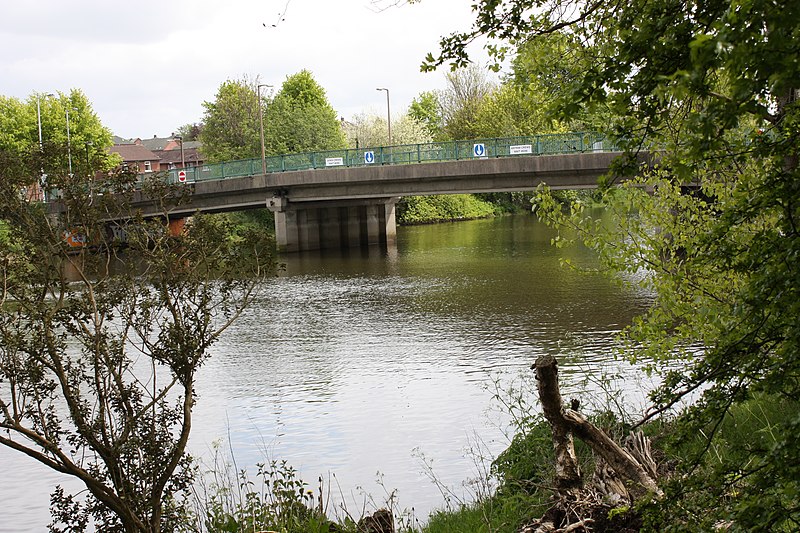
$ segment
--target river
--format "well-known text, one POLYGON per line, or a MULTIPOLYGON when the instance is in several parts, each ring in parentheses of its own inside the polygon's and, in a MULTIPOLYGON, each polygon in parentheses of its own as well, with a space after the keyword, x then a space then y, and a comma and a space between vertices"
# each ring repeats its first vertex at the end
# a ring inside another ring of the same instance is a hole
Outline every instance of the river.
MULTIPOLYGON (((343 503, 353 515, 382 504, 391 492, 396 510, 409 510, 421 521, 435 508, 445 506, 441 486, 456 500, 471 498, 472 486, 465 482, 482 469, 476 455, 492 456, 507 446, 508 417, 493 399, 495 388, 525 385, 531 363, 541 354, 555 354, 561 362, 564 384, 569 393, 603 402, 601 379, 614 379, 634 400, 642 396, 638 372, 614 360, 613 345, 616 334, 651 303, 649 294, 616 284, 602 275, 579 272, 559 265, 563 256, 584 269, 596 266, 596 256, 585 248, 557 249, 549 244, 554 233, 528 214, 486 220, 399 228, 397 248, 308 254, 284 257, 285 267, 221 341, 199 374, 195 422, 190 448, 195 455, 211 462, 215 440, 239 468, 274 459, 288 461, 314 489, 319 475, 332 485, 331 509, 343 503), (430 483, 432 473, 442 486, 430 483)), ((44 531, 48 520, 48 494, 56 478, 31 461, 1 449, 0 497, 5 505, 0 532, 44 531)))

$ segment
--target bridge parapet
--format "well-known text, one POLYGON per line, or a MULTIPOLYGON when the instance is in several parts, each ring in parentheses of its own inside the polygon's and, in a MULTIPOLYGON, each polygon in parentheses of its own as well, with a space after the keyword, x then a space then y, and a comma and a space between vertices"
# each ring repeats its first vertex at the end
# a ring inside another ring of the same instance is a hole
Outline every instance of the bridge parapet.
MULTIPOLYGON (((483 139, 347 149, 272 156, 265 158, 267 174, 338 167, 350 168, 466 160, 491 158, 617 151, 618 147, 602 134, 587 132, 573 132, 569 133, 483 139)), ((253 158, 218 163, 169 171, 167 180, 173 183, 180 183, 179 172, 184 171, 186 182, 197 182, 258 175, 262 174, 262 158, 253 158)))

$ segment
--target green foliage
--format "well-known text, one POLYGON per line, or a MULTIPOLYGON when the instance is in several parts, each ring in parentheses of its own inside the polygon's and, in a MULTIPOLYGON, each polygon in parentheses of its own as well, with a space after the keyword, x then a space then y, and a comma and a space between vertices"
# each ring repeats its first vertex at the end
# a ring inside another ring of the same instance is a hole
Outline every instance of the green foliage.
POLYGON ((442 57, 461 63, 465 36, 483 34, 522 42, 562 29, 579 42, 592 42, 593 57, 564 88, 558 109, 569 118, 601 108, 608 112, 610 128, 631 151, 647 146, 660 149, 656 169, 639 169, 639 177, 607 198, 618 224, 602 225, 580 204, 567 213, 543 196, 538 210, 555 223, 578 231, 584 241, 598 250, 609 270, 644 283, 656 296, 655 306, 628 331, 630 359, 653 361, 653 367, 664 374, 663 385, 653 394, 654 415, 688 402, 673 432, 690 440, 702 435, 702 456, 681 465, 681 483, 693 491, 673 491, 659 506, 668 517, 691 511, 709 521, 728 520, 743 530, 794 530, 800 520, 796 482, 799 451, 796 417, 781 418, 770 427, 775 443, 766 451, 757 446, 714 469, 692 469, 720 445, 718 431, 730 415, 753 398, 765 395, 777 402, 796 401, 800 394, 800 336, 797 318, 800 314, 800 171, 798 165, 800 63, 800 6, 791 1, 687 3, 670 0, 639 0, 623 5, 527 1, 481 3, 473 31, 445 39, 442 57), (729 502, 713 497, 721 486, 729 486, 736 480, 729 502))
POLYGON ((542 487, 546 487, 554 477, 554 464, 555 456, 553 450, 552 432, 546 421, 540 418, 534 420, 519 428, 508 448, 498 455, 492 464, 493 471, 499 476, 501 485, 498 491, 498 495, 520 493, 533 494, 542 487))
POLYGON ((188 123, 181 126, 176 130, 175 135, 180 136, 182 140, 186 142, 199 140, 201 134, 204 127, 204 123, 188 123))
POLYGON ((243 79, 228 80, 221 84, 213 102, 204 102, 203 128, 199 137, 203 145, 203 151, 209 162, 252 158, 260 156, 260 135, 259 106, 264 104, 258 101, 257 88, 257 80, 243 79))
POLYGON ((287 77, 282 86, 279 94, 275 99, 285 99, 294 105, 300 107, 323 108, 330 105, 325 94, 324 90, 316 81, 310 71, 306 70, 303 70, 293 75, 287 77))
POLYGON ((546 509, 546 505, 534 504, 527 498, 519 496, 513 496, 504 498, 492 498, 486 501, 463 505, 454 510, 442 511, 436 511, 432 513, 427 524, 421 529, 421 533, 517 533, 520 525, 537 513, 541 513, 546 509))
POLYGON ((488 193, 479 193, 474 195, 481 200, 493 204, 496 210, 505 213, 515 213, 530 212, 532 207, 532 201, 534 194, 533 190, 532 192, 488 193))
POLYGON ((747 531, 796 531, 796 523, 785 521, 785 515, 791 515, 798 499, 800 480, 797 459, 790 454, 783 433, 785 427, 797 428, 797 413, 800 406, 797 402, 766 395, 756 395, 754 398, 733 406, 718 424, 705 427, 693 438, 668 441, 667 453, 696 470, 696 475, 677 477, 665 484, 665 491, 668 498, 685 502, 683 507, 647 505, 648 529, 662 531, 682 531, 690 524, 698 530, 713 530, 721 519, 740 516, 738 523, 748 523, 747 531), (773 483, 769 463, 779 461, 787 471, 785 475, 790 481, 777 485, 773 483), (742 497, 740 493, 753 491, 755 485, 760 490, 758 503, 742 497), (716 509, 714 513, 697 515, 695 509, 716 509), (703 477, 720 481, 712 485, 702 482, 703 477))
POLYGON ((489 79, 487 71, 475 65, 453 71, 446 74, 446 89, 439 94, 439 100, 443 121, 443 130, 446 138, 454 140, 472 139, 479 138, 482 133, 479 118, 480 110, 485 100, 495 89, 495 85, 489 79))
POLYGON ((73 173, 87 176, 98 170, 109 170, 119 163, 117 157, 108 153, 107 149, 113 144, 111 132, 103 126, 83 92, 73 88, 69 93, 59 93, 55 95, 32 94, 26 101, 0 96, 0 173, 4 178, 25 180, 30 177, 28 164, 35 158, 38 170, 33 174, 38 176, 43 170, 46 175, 67 176, 71 157, 73 173), (39 144, 39 118, 37 114, 37 102, 41 119, 41 148, 39 144), (69 116, 69 143, 67 137, 67 112, 69 116))
POLYGON ((344 148, 346 143, 337 114, 328 101, 324 90, 314 79, 309 71, 304 70, 287 78, 281 88, 266 110, 265 121, 265 141, 270 154, 300 153, 344 148))
POLYGON ((552 133, 567 132, 566 128, 558 125, 546 116, 546 105, 532 96, 538 94, 508 83, 504 83, 498 88, 486 96, 476 110, 473 123, 473 132, 476 138, 487 137, 508 137, 552 133))
POLYGON ((512 63, 511 73, 503 85, 515 90, 515 100, 510 100, 507 108, 518 116, 517 123, 532 129, 522 129, 523 134, 569 131, 606 131, 610 121, 610 115, 606 106, 597 104, 576 111, 570 104, 574 101, 573 89, 581 83, 582 77, 595 60, 596 51, 570 32, 561 31, 532 37, 519 42, 512 63), (571 110, 566 114, 565 109, 571 110))
MULTIPOLYGON (((280 531, 284 533, 329 533, 333 524, 324 514, 321 492, 318 497, 297 475, 296 471, 284 461, 272 461, 268 464, 258 464, 255 482, 245 470, 231 478, 229 464, 223 464, 216 454, 214 468, 205 475, 211 477, 211 482, 204 486, 196 504, 196 513, 201 519, 200 529, 213 533, 255 531, 280 531)), ((337 527, 336 531, 347 531, 344 527, 337 527)))
POLYGON ((204 102, 203 128, 200 134, 204 152, 210 162, 261 157, 261 125, 259 113, 260 105, 263 118, 265 150, 269 155, 318 151, 343 148, 345 143, 336 112, 328 102, 324 90, 313 78, 310 72, 304 70, 287 78, 278 93, 270 100, 262 90, 260 103, 258 96, 258 80, 253 81, 246 78, 226 81, 221 85, 213 102, 204 102))
POLYGON ((274 234, 274 215, 269 209, 257 209, 251 210, 235 212, 229 214, 231 222, 238 228, 250 228, 258 230, 265 230, 274 234))
MULTIPOLYGON (((170 234, 166 224, 169 210, 184 197, 187 189, 166 186, 158 176, 140 186, 135 175, 120 171, 97 175, 93 181, 63 175, 50 175, 49 183, 60 190, 62 211, 47 215, 45 205, 27 201, 14 180, 0 180, 0 218, 7 231, 0 243, 0 383, 0 443, 83 483, 86 489, 80 498, 57 489, 52 496, 53 531, 79 531, 88 523, 98 531, 155 532, 178 530, 188 517, 184 500, 194 474, 186 449, 191 426, 196 372, 208 356, 208 350, 246 306, 263 279, 274 271, 271 241, 261 233, 232 231, 222 220, 197 215, 179 236, 170 234), (164 207, 163 219, 142 219, 129 207, 132 196, 140 192, 164 207), (65 240, 67 234, 85 243, 73 248, 65 240)), ((39 158, 21 158, 21 162, 35 181, 39 158)))
POLYGON ((408 110, 408 115, 424 126, 433 141, 438 141, 447 140, 443 131, 443 122, 442 111, 437 94, 431 91, 426 91, 421 93, 413 99, 408 110))
POLYGON ((495 207, 490 204, 479 199, 472 195, 464 194, 457 195, 419 196, 405 197, 398 206, 397 218, 400 224, 415 224, 483 218, 493 216, 497 211, 495 207))

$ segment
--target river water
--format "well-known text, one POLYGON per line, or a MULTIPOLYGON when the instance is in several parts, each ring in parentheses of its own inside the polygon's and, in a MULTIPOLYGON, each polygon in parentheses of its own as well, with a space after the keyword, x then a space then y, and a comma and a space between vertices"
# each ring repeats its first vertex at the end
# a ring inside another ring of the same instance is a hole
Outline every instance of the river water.
MULTIPOLYGON (((567 393, 603 400, 600 380, 611 377, 634 400, 642 395, 638 372, 614 360, 613 345, 616 334, 651 303, 649 294, 619 285, 601 275, 579 272, 559 265, 564 256, 585 269, 596 266, 595 256, 585 248, 557 249, 549 245, 553 232, 528 214, 488 220, 399 228, 397 248, 285 256, 285 269, 267 285, 257 301, 213 349, 213 355, 200 373, 191 450, 206 462, 212 461, 214 441, 239 469, 274 459, 288 461, 314 489, 319 475, 332 485, 331 510, 343 504, 352 515, 381 505, 393 491, 396 510, 411 510, 422 521, 432 509, 444 506, 442 485, 453 501, 470 498, 474 488, 466 482, 482 469, 476 455, 494 456, 507 446, 508 417, 493 399, 494 391, 530 385, 530 366, 540 354, 558 356, 567 393), (429 481, 432 472, 440 486, 429 481)), ((5 503, 0 532, 43 531, 48 523, 48 493, 58 479, 28 459, 0 449, 0 498, 5 503)))

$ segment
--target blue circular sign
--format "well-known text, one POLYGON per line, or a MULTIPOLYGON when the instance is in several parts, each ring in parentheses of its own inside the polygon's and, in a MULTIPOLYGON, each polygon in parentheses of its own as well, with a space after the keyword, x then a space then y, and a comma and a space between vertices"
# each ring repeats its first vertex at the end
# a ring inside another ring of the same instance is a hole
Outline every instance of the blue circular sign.
POLYGON ((374 163, 375 158, 374 153, 375 152, 369 151, 368 151, 364 153, 364 160, 366 164, 370 164, 374 163))
POLYGON ((478 144, 474 144, 473 151, 474 156, 477 157, 484 157, 486 154, 485 145, 482 143, 476 143, 478 144))

